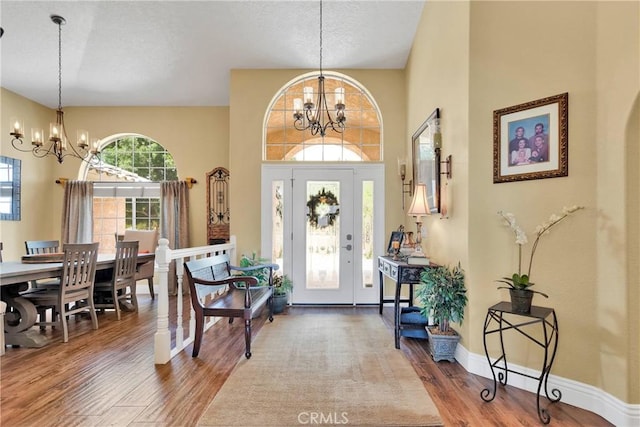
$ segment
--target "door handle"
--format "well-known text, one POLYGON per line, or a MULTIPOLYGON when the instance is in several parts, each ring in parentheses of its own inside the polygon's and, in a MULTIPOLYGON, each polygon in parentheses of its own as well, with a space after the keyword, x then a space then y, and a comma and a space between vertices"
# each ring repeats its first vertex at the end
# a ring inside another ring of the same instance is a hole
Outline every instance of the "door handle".
POLYGON ((350 244, 346 244, 348 245, 341 247, 344 248, 348 251, 351 251, 352 249, 352 245, 350 244))

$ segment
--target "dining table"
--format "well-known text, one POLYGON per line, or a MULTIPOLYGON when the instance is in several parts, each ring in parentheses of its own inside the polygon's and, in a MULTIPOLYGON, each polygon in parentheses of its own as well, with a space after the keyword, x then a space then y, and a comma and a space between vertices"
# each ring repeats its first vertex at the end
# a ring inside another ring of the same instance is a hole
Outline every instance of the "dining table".
MULTIPOLYGON (((5 344, 37 348, 47 345, 49 341, 45 335, 33 328, 37 319, 37 311, 35 305, 28 299, 20 295, 28 290, 30 281, 45 279, 59 278, 63 272, 63 262, 35 262, 26 255, 21 261, 8 261, 0 262, 0 281, 1 299, 7 303, 7 307, 4 319, 5 344)), ((111 277, 115 262, 115 254, 98 254, 96 266, 96 275, 102 278, 111 277)), ((139 265, 155 260, 155 253, 139 253, 137 259, 139 265)))

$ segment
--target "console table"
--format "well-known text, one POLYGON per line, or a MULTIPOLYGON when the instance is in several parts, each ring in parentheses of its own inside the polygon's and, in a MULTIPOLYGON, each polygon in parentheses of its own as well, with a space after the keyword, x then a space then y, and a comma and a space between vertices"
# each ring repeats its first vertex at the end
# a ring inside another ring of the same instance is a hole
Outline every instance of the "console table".
POLYGON ((394 326, 395 348, 400 349, 400 336, 424 339, 428 337, 426 332, 427 320, 421 315, 419 307, 412 307, 413 297, 413 286, 420 283, 420 274, 425 267, 421 265, 412 265, 400 260, 393 260, 393 257, 387 256, 380 256, 378 259, 378 267, 380 278, 380 290, 379 313, 382 314, 384 302, 394 302, 394 326), (395 293, 393 299, 384 297, 384 278, 385 276, 391 279, 395 282, 395 293), (403 283, 409 286, 409 298, 401 298, 401 291, 403 283), (400 307, 400 303, 407 303, 408 307, 400 307))
POLYGON ((545 424, 550 423, 550 416, 546 409, 540 407, 540 398, 541 390, 544 383, 544 392, 548 400, 553 403, 559 402, 562 396, 561 392, 555 388, 551 390, 551 398, 548 387, 548 379, 555 356, 558 342, 558 325, 555 310, 551 308, 532 306, 529 313, 514 312, 510 302, 501 302, 489 308, 485 319, 483 337, 485 353, 490 366, 493 377, 493 390, 485 389, 480 393, 483 400, 489 402, 495 398, 496 394, 497 383, 495 370, 499 370, 498 379, 502 385, 507 385, 507 376, 509 372, 538 380, 538 384, 536 396, 538 417, 545 424), (503 340, 503 333, 509 330, 514 330, 541 347, 544 351, 544 362, 539 376, 537 377, 509 369, 503 340), (499 333, 501 356, 492 363, 487 346, 487 335, 499 333), (538 326, 542 327, 543 341, 522 330, 526 326, 538 326))

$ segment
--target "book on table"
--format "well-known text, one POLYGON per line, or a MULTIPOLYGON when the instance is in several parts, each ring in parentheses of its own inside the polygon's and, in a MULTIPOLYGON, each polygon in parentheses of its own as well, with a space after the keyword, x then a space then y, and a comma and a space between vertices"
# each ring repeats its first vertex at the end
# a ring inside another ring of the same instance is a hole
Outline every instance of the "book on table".
POLYGON ((407 264, 414 265, 425 265, 425 266, 430 264, 429 258, 428 257, 410 256, 408 257, 407 258, 407 264))

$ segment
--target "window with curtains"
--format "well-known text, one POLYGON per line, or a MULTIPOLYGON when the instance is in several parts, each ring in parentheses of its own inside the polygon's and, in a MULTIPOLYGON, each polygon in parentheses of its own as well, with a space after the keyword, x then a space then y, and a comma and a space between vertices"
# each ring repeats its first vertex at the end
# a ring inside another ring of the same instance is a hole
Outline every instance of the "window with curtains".
POLYGON ((160 228, 160 194, 159 181, 179 180, 173 157, 161 144, 142 136, 127 136, 116 139, 101 148, 101 161, 92 165, 87 169, 86 180, 94 181, 94 226, 93 235, 94 241, 100 241, 100 253, 114 253, 116 236, 124 234, 125 229, 151 230, 160 228))

